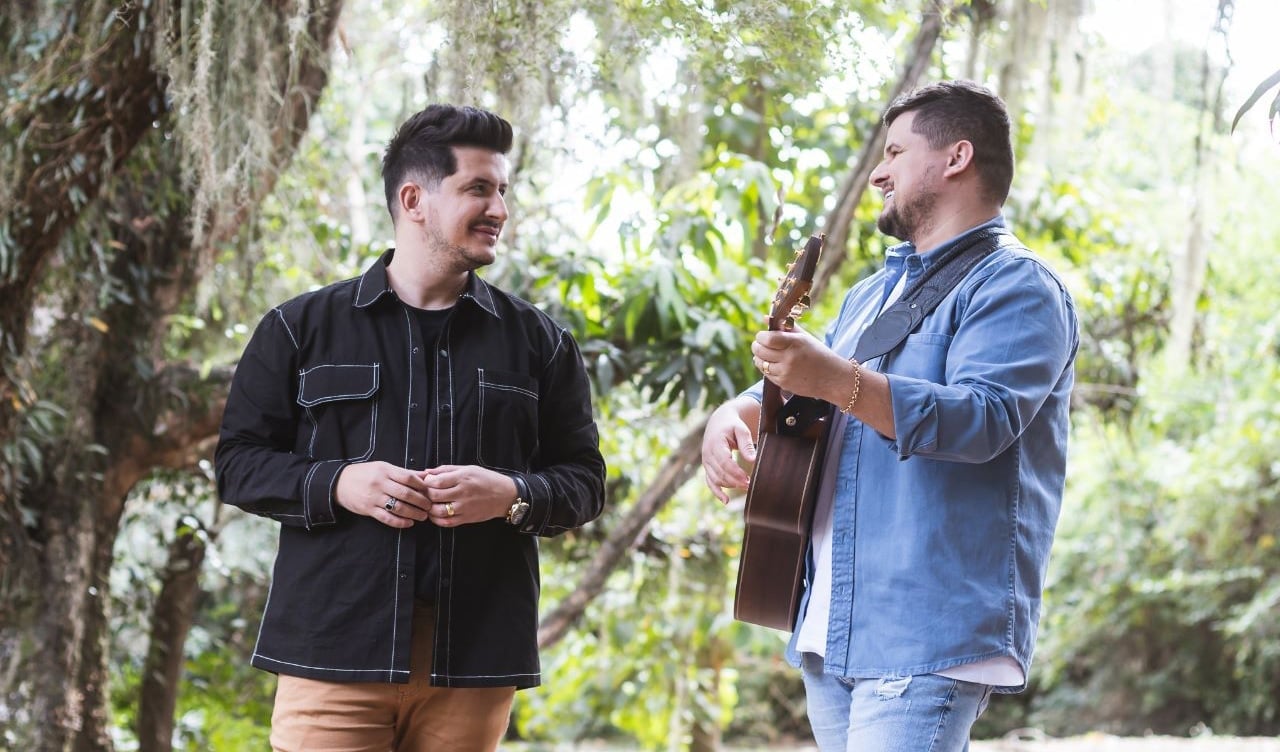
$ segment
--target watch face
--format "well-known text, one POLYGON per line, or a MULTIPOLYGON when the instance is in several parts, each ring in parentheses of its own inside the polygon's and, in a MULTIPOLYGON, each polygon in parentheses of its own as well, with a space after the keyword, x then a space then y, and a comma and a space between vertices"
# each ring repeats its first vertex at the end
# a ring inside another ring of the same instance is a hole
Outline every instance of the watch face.
POLYGON ((525 517, 529 507, 528 503, 524 502, 517 502, 511 509, 508 516, 510 524, 515 525, 519 525, 525 517))

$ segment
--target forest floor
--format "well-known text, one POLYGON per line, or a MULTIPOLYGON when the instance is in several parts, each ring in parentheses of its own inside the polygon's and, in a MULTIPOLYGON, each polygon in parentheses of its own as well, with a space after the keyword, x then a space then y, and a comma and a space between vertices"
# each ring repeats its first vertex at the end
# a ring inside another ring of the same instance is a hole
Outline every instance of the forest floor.
MULTIPOLYGON (((969 752, 1280 752, 1280 737, 1253 738, 1225 737, 1208 735, 1192 738, 1162 736, 1120 737, 1097 733, 1093 733, 1075 737, 1056 739, 1037 734, 1025 735, 1010 735, 1001 739, 973 741, 969 752)), ((501 748, 507 752, 633 752, 635 748, 585 743, 572 746, 519 744, 501 748)), ((813 752, 817 749, 811 745, 798 744, 794 745, 763 747, 746 747, 724 746, 724 752, 813 752)))
POLYGON ((1243 738, 1206 735, 1192 738, 1161 736, 1131 737, 1120 737, 1097 733, 1062 739, 1011 736, 996 740, 975 741, 971 745, 972 752, 1280 752, 1280 738, 1243 738))

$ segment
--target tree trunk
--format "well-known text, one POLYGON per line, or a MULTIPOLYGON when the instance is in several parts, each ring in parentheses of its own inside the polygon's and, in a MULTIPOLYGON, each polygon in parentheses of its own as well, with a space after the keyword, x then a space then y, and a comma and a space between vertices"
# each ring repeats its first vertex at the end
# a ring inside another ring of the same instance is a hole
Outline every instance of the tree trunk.
MULTIPOLYGON (((653 481, 619 523, 615 525, 586 568, 579 585, 541 620, 538 643, 542 649, 558 642, 581 617, 592 600, 603 591, 609 575, 635 547, 645 527, 679 489, 695 474, 700 464, 700 444, 708 416, 703 416, 684 436, 677 447, 667 458, 653 481)), ((815 298, 820 284, 824 287, 843 261, 849 225, 873 165, 878 161, 883 139, 883 127, 878 122, 873 128, 873 135, 864 146, 858 164, 845 180, 841 201, 825 223, 828 230, 828 249, 841 249, 837 252, 825 252, 814 282, 815 298)), ((942 19, 940 13, 928 13, 925 17, 901 77, 894 87, 892 97, 914 86, 931 58, 932 50, 941 32, 942 19)))
MULTIPOLYGON (((885 129, 882 121, 878 120, 871 124, 854 168, 845 177, 834 210, 827 216, 824 226, 826 241, 810 294, 813 299, 818 299, 846 260, 849 234, 855 211, 868 184, 870 173, 879 162, 884 145, 885 129)), ((944 10, 926 13, 899 78, 886 101, 886 105, 900 95, 914 88, 931 60, 933 50, 941 34, 944 10)))
POLYGON ((623 518, 615 524, 586 567, 578 586, 541 620, 538 637, 539 648, 545 648, 559 641, 578 621, 592 600, 603 591, 609 575, 638 544, 646 526, 677 490, 695 474, 700 464, 700 442, 707 423, 705 417, 693 425, 672 453, 667 456, 653 481, 623 518))
MULTIPOLYGON (((32 220, 38 197, 26 197, 0 219, 12 227, 29 221, 60 234, 77 233, 77 245, 106 244, 107 278, 94 285, 54 264, 38 275, 57 243, 35 236, 21 238, 17 260, 38 279, 9 276, 0 281, 0 301, 24 310, 2 312, 5 327, 20 326, 21 337, 6 329, 7 364, 22 363, 40 400, 58 405, 65 417, 34 439, 44 463, 22 485, 10 484, 0 504, 0 600, 6 606, 0 613, 0 738, 12 738, 21 750, 95 752, 111 749, 106 708, 107 587, 114 543, 128 492, 156 467, 187 468, 215 437, 230 373, 224 369, 203 377, 194 367, 163 362, 163 346, 168 319, 194 291, 216 248, 270 188, 304 133, 311 108, 326 82, 327 48, 341 4, 335 0, 303 10, 286 3, 273 4, 254 21, 276 55, 260 63, 276 73, 269 111, 245 114, 264 118, 271 151, 254 175, 244 204, 215 206, 199 218, 178 173, 180 160, 167 111, 149 109, 116 90, 155 92, 154 103, 168 102, 169 79, 150 58, 134 68, 136 50, 148 51, 160 20, 153 16, 117 26, 137 40, 97 49, 90 68, 102 72, 108 105, 126 107, 121 113, 103 112, 101 142, 112 144, 95 181, 102 206, 85 206, 81 172, 62 169, 44 177, 43 193, 71 197, 32 220), (57 321, 41 335, 28 332, 31 309, 38 305, 57 321), (36 288, 54 290, 49 300, 35 301, 36 288), (210 228, 202 243, 194 242, 195 227, 210 228), (115 63, 105 55, 112 49, 125 57, 115 63), (126 74, 151 80, 126 82, 126 74)), ((44 68, 63 74, 90 59, 77 48, 41 61, 44 68)), ((39 151, 18 151, 19 172, 39 173, 50 157, 39 151)), ((13 408, 10 425, 0 427, 0 446, 10 445, 21 414, 13 408)), ((156 729, 164 723, 152 713, 146 722, 156 729)), ((0 381, 0 389, 16 389, 17 381, 0 381)), ((27 118, 56 116, 34 109, 27 118)), ((159 13, 153 5, 138 12, 159 13)), ((169 649, 180 657, 181 644, 169 649)))
POLYGON ((192 515, 180 521, 168 550, 168 560, 161 582, 161 588, 153 610, 148 653, 145 663, 139 703, 136 729, 139 741, 139 752, 170 752, 178 687, 184 661, 183 646, 194 619, 199 588, 200 571, 207 551, 208 537, 199 520, 192 515))
POLYGON ((1044 80, 1036 86, 1039 91, 1033 136, 1019 162, 1039 165, 1048 164, 1050 155, 1055 154, 1063 134, 1076 134, 1083 128, 1087 117, 1087 108, 1080 104, 1086 81, 1084 63, 1086 56, 1084 50, 1080 22, 1087 11, 1085 0, 1055 0, 1049 7, 1048 30, 1044 46, 1047 56, 1038 67, 1044 69, 1044 80))
MULTIPOLYGON (((1222 130, 1223 90, 1228 69, 1213 64, 1207 47, 1201 60, 1201 110, 1199 114, 1199 129, 1195 137, 1193 169, 1190 184, 1192 188, 1186 242, 1181 252, 1175 251, 1172 262, 1170 334, 1165 353, 1166 363, 1174 370, 1186 369, 1191 364, 1199 300, 1204 291, 1211 240, 1209 228, 1213 224, 1206 215, 1211 202, 1208 193, 1216 179, 1216 166, 1219 162, 1215 153, 1214 136, 1222 130)), ((1232 0, 1220 0, 1214 31, 1225 39, 1232 8, 1232 0)))
POLYGON ((1039 59, 1047 49, 1045 38, 1049 10, 1046 4, 1023 2, 1019 0, 1008 4, 1007 20, 1008 26, 1006 49, 1007 54, 999 66, 997 91, 1003 99, 1015 128, 1022 116, 1027 75, 1029 70, 1040 67, 1039 59))
MULTIPOLYGON (((2 133, 20 143, 0 152, 13 165, 0 173, 0 200, 0 358, 0 448, 12 444, 22 414, 34 403, 34 392, 17 362, 24 353, 34 296, 45 266, 79 216, 165 110, 163 78, 153 70, 153 33, 134 16, 134 5, 94 2, 73 15, 71 25, 44 55, 57 63, 46 65, 31 61, 32 72, 9 72, 13 79, 0 83, 12 96, 3 109, 2 133)), ((11 499, 17 480, 0 466, 0 506, 5 517, 18 516, 11 499)), ((8 24, 0 21, 0 30, 8 31, 8 24)), ((33 11, 29 24, 39 15, 33 11)))
POLYGON ((970 19, 970 27, 967 51, 964 64, 963 78, 978 81, 982 63, 981 54, 984 40, 998 15, 996 0, 973 0, 968 5, 957 9, 970 19))

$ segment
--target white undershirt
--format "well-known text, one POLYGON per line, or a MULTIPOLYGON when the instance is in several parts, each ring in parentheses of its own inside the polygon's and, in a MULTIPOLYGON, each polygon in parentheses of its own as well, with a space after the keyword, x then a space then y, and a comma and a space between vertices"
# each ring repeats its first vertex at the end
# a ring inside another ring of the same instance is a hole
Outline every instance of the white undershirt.
MULTIPOLYGON (((816 503, 811 531, 811 541, 815 557, 815 570, 807 607, 796 641, 796 650, 825 657, 826 644, 831 605, 833 512, 834 489, 848 416, 838 412, 830 430, 822 480, 816 503)), ((1019 664, 1010 656, 1001 656, 939 671, 938 675, 963 681, 994 686, 1022 686, 1025 682, 1025 676, 1019 664)), ((904 289, 907 275, 903 273, 881 307, 882 311, 896 301, 904 289)))

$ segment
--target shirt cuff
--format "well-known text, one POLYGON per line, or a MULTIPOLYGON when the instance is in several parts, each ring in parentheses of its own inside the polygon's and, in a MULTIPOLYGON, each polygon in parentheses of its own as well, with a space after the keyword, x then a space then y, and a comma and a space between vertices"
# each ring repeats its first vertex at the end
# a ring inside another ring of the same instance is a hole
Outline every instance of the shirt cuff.
POLYGON ((316 463, 309 470, 303 486, 303 507, 305 526, 309 529, 313 527, 334 524, 336 520, 334 492, 338 475, 350 462, 346 460, 330 460, 316 463))
POLYGON ((937 401, 929 383, 911 379, 904 379, 892 374, 885 374, 889 381, 896 439, 890 442, 891 449, 897 453, 900 459, 904 460, 917 453, 937 450, 940 424, 937 401))

